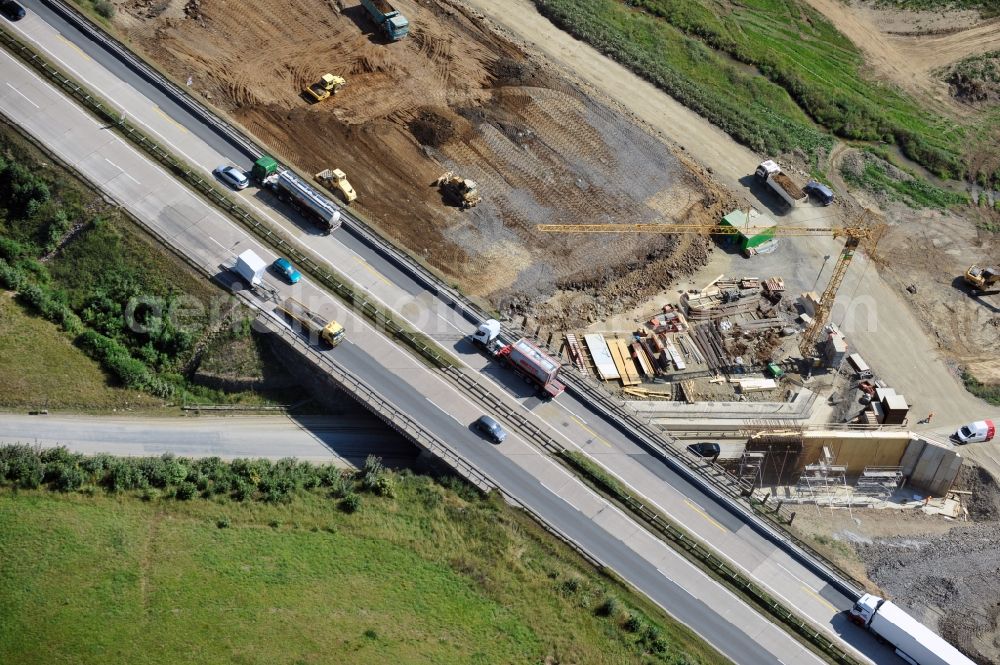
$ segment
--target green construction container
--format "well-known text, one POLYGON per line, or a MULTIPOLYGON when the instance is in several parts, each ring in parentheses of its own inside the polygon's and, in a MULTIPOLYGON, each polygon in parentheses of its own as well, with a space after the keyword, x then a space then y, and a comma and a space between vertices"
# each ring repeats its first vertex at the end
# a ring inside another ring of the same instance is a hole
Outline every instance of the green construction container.
POLYGON ((256 160, 251 171, 251 176, 259 182, 261 182, 268 176, 276 172, 278 167, 277 161, 268 155, 264 155, 256 160))
MULTIPOLYGON (((731 236, 741 252, 756 247, 774 238, 775 227, 772 223, 763 227, 762 231, 749 237, 742 232, 736 235, 731 236)), ((720 226, 742 229, 748 225, 748 214, 742 210, 736 210, 724 216, 720 223, 720 226)), ((749 225, 760 229, 760 222, 768 218, 759 214, 752 214, 749 218, 749 225)))
POLYGON ((772 362, 773 363, 768 363, 767 368, 768 373, 775 379, 781 378, 786 373, 778 365, 772 362))

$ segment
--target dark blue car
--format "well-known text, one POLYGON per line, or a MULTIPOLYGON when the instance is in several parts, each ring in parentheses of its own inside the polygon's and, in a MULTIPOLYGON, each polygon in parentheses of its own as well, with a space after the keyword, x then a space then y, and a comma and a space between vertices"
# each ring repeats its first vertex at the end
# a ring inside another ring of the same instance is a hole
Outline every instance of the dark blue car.
POLYGON ((10 21, 15 21, 19 20, 25 16, 25 9, 18 3, 13 0, 0 0, 0 13, 10 21))
POLYGON ((815 180, 810 180, 805 186, 803 190, 818 200, 825 206, 831 205, 834 200, 834 193, 829 187, 815 180))

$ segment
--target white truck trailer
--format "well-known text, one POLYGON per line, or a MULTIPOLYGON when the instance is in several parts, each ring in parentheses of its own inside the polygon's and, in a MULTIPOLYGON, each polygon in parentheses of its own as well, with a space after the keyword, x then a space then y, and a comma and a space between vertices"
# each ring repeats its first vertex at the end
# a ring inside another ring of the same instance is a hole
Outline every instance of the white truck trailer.
POLYGON ((868 629, 878 637, 892 645, 901 658, 912 665, 976 665, 971 660, 942 638, 893 603, 871 594, 864 594, 850 611, 849 616, 853 622, 868 629))
POLYGON ((245 281, 252 288, 258 288, 263 282, 263 275, 267 268, 267 263, 252 250, 246 250, 238 256, 232 270, 236 274, 245 281))
POLYGON ((765 182, 790 206, 794 207, 808 202, 808 194, 797 185, 785 174, 781 170, 777 163, 772 160, 767 160, 758 165, 755 174, 760 182, 765 182))

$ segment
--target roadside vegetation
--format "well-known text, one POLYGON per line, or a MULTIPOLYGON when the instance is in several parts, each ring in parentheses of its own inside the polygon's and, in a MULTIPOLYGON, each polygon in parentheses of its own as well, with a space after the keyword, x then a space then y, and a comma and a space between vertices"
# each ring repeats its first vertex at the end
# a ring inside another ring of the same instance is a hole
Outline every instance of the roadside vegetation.
MULTIPOLYGON (((185 375, 202 340, 228 326, 249 336, 249 328, 239 323, 240 312, 229 299, 158 244, 116 208, 52 161, 8 125, 0 125, 0 287, 16 292, 16 303, 56 326, 71 344, 100 364, 116 385, 162 399, 190 398, 199 401, 260 401, 257 395, 227 395, 195 385, 185 375)), ((78 401, 47 394, 5 395, 0 400, 12 404, 53 400, 52 406, 87 403, 82 394, 78 401)), ((26 375, 45 358, 24 355, 12 359, 4 372, 26 375)), ((104 386, 80 387, 81 393, 100 392, 104 386)), ((27 383, 25 389, 39 388, 43 383, 27 383)))
POLYGON ((938 176, 1000 183, 1000 168, 991 165, 986 172, 973 172, 963 157, 970 131, 951 119, 931 114, 906 94, 866 77, 862 53, 821 15, 797 0, 749 0, 721 11, 702 0, 535 0, 541 12, 561 27, 636 71, 749 147, 761 153, 774 154, 800 149, 810 154, 830 146, 833 134, 846 140, 896 144, 907 157, 938 176))
POLYGON ((0 605, 0 662, 41 663, 68 661, 83 663, 189 662, 194 652, 199 662, 285 663, 328 662, 333 653, 337 663, 621 663, 710 664, 726 662, 701 640, 613 579, 603 576, 523 514, 450 476, 432 477, 387 471, 373 458, 357 473, 297 462, 194 460, 170 457, 143 459, 77 456, 60 449, 44 451, 12 446, 0 449, 0 605))
POLYGON ((0 387, 0 407, 35 410, 48 409, 113 410, 154 408, 159 401, 146 393, 109 385, 106 375, 99 364, 73 345, 72 340, 54 324, 31 314, 8 293, 0 293, 0 387))
POLYGON ((994 406, 1000 406, 1000 385, 994 384, 986 384, 982 383, 972 374, 966 371, 962 371, 962 379, 965 387, 970 393, 979 398, 994 406))
POLYGON ((888 200, 902 202, 913 208, 934 208, 943 209, 959 205, 968 205, 970 201, 967 194, 949 191, 933 185, 893 165, 888 155, 875 150, 865 150, 849 154, 842 162, 841 171, 845 181, 855 186, 869 191, 888 200))

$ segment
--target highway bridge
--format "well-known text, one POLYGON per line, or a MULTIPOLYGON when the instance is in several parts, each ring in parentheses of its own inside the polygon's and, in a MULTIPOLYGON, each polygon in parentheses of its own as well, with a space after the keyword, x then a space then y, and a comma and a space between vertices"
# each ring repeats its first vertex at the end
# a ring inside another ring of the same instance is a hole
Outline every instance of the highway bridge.
MULTIPOLYGON (((303 356, 334 375, 362 401, 419 443, 464 467, 480 486, 496 487, 600 563, 613 570, 738 663, 820 663, 813 653, 678 554, 630 517, 593 492, 545 453, 545 442, 584 452, 624 481, 633 491, 686 529, 857 658, 878 663, 901 663, 896 655, 842 617, 857 595, 852 585, 800 550, 780 533, 725 498, 713 486, 673 458, 669 440, 614 405, 593 388, 571 381, 571 391, 550 402, 540 402, 520 381, 482 356, 464 337, 473 330, 478 316, 463 299, 413 264, 356 220, 326 238, 266 193, 251 188, 234 196, 256 215, 280 229, 305 253, 340 270, 354 285, 441 344, 461 363, 450 372, 435 371, 307 277, 295 286, 271 283, 278 297, 292 295, 346 325, 348 340, 329 353, 303 347, 303 356), (508 424, 512 433, 501 446, 490 445, 472 431, 469 424, 488 411, 508 424)), ((276 253, 76 105, 13 56, 0 52, 0 111, 105 192, 170 247, 207 275, 219 275, 235 253, 250 248, 270 261, 276 253)), ((229 160, 246 169, 260 149, 234 130, 184 99, 183 94, 136 64, 129 55, 82 25, 65 7, 53 1, 28 0, 28 17, 5 27, 71 77, 120 107, 127 120, 209 178, 211 169, 229 160)), ((240 294, 276 334, 292 335, 273 311, 273 302, 242 290, 240 294)))

